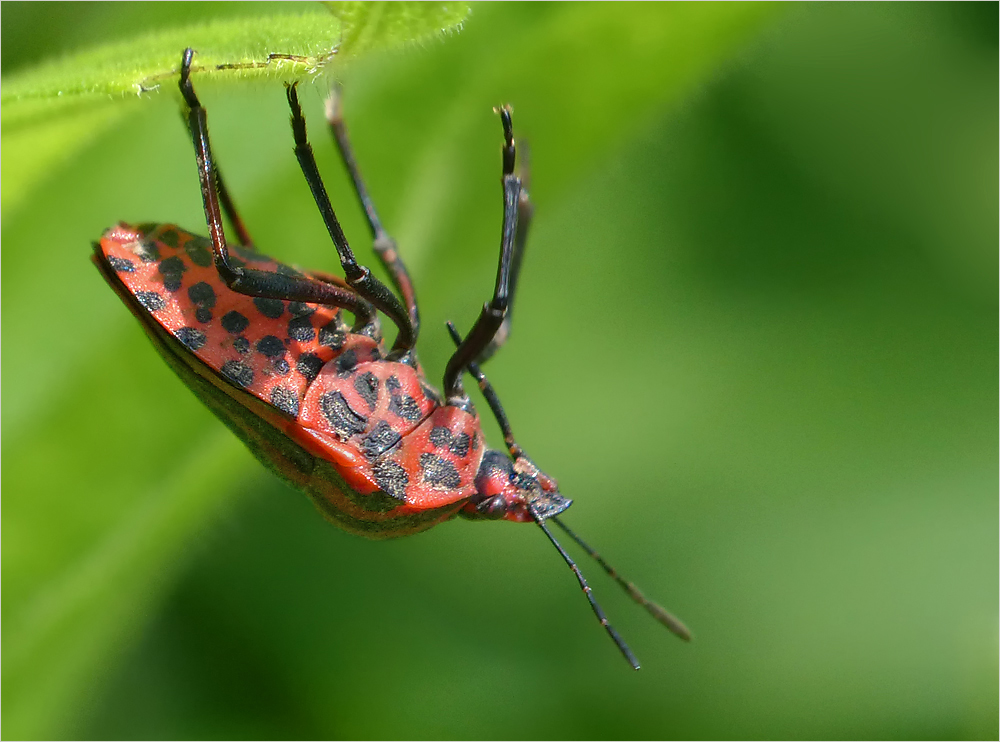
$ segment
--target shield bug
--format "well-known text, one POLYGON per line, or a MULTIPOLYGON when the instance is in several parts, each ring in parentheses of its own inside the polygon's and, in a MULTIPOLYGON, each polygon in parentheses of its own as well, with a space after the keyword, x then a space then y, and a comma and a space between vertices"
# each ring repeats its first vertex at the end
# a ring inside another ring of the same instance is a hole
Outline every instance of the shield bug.
POLYGON ((500 259, 494 292, 465 338, 447 323, 457 347, 447 364, 441 393, 428 383, 415 353, 420 323, 414 288, 395 243, 383 227, 355 162, 336 91, 327 106, 327 120, 372 232, 374 252, 392 280, 394 292, 356 260, 330 202, 313 156, 295 84, 286 86, 296 156, 340 259, 343 276, 298 270, 259 253, 236 210, 211 152, 206 113, 191 83, 192 49, 182 55, 179 85, 195 153, 209 236, 202 237, 168 224, 120 224, 106 231, 94 249, 93 263, 139 321, 159 353, 187 385, 271 470, 306 493, 330 521, 347 531, 372 538, 398 537, 422 531, 454 517, 534 523, 542 530, 574 572, 596 616, 630 664, 638 670, 639 662, 605 617, 580 569, 548 527, 553 522, 585 551, 637 602, 680 638, 691 639, 682 623, 643 595, 561 521, 560 515, 572 504, 517 443, 497 394, 480 367, 508 337, 510 311, 533 209, 525 185, 515 168, 515 143, 509 106, 498 110, 503 127, 502 165, 503 213, 500 259), (461 382, 465 372, 474 376, 504 435, 506 451, 487 449, 478 415, 461 382), (390 347, 383 341, 378 314, 387 317, 398 331, 390 347), (240 244, 228 243, 222 216, 228 217, 240 244))

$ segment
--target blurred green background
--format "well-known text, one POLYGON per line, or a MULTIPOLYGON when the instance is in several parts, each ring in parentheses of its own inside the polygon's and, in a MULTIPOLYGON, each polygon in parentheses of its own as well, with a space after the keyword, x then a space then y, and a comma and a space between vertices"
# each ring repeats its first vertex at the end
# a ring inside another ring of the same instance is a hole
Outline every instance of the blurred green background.
MULTIPOLYGON (((623 5, 477 4, 462 33, 338 67, 356 149, 372 191, 414 274, 424 320, 421 359, 437 381, 450 351, 443 320, 468 328, 493 285, 500 219, 498 102, 513 103, 516 131, 531 141, 535 214, 511 341, 488 367, 523 444, 576 502, 566 521, 695 631, 695 643, 681 644, 631 604, 592 564, 584 566, 607 612, 644 664, 632 673, 591 616, 573 578, 536 528, 456 521, 410 539, 371 543, 331 528, 304 498, 265 472, 174 377, 88 261, 89 243, 116 220, 171 221, 204 233, 195 168, 173 90, 120 105, 121 116, 74 153, 25 168, 33 153, 3 150, 3 736, 89 738, 996 738, 998 734, 998 483, 997 466, 998 8, 997 4, 623 5)), ((335 257, 294 160, 281 84, 202 85, 217 154, 259 248, 289 262, 333 270, 335 257)), ((6 3, 2 7, 3 78, 53 56, 165 24, 251 10, 238 6, 6 3)), ((321 169, 357 252, 367 257, 367 233, 322 126, 320 84, 302 95, 321 169)))

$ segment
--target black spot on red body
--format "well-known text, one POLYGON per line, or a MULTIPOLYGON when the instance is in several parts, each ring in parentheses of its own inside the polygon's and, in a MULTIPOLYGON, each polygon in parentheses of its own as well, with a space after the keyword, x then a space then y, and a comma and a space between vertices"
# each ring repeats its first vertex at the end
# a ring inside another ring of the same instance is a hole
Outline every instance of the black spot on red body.
POLYGON ((281 339, 273 335, 267 335, 257 342, 255 348, 258 352, 269 358, 274 358, 282 356, 286 351, 285 347, 281 339))
POLYGON ((139 291, 134 294, 139 303, 148 311, 152 312, 160 310, 165 307, 165 302, 163 298, 159 293, 152 291, 139 291))
POLYGON ((245 388, 249 388, 252 385, 254 376, 253 369, 245 363, 238 361, 229 360, 224 363, 220 370, 222 374, 231 381, 245 388))
POLYGON ((447 460, 431 453, 421 453, 420 458, 420 465, 424 472, 424 477, 423 481, 429 484, 450 489, 454 489, 460 486, 461 480, 459 473, 453 464, 447 460))
POLYGON ((278 375, 282 376, 287 375, 290 371, 290 367, 287 361, 283 358, 278 358, 272 362, 273 371, 278 375))
POLYGON ((175 254, 160 261, 158 268, 159 272, 164 275, 184 273, 188 268, 184 261, 180 256, 175 254))
POLYGON ((288 305, 288 310, 291 315, 298 317, 308 316, 314 314, 316 309, 303 302, 297 301, 291 301, 288 305))
POLYGON ((393 395, 390 399, 389 410, 393 413, 407 420, 416 421, 422 419, 422 414, 418 403, 411 397, 407 395, 393 395))
POLYGON ((135 271, 135 267, 132 261, 114 256, 109 255, 107 258, 109 264, 117 273, 131 273, 135 271))
POLYGON ((402 466, 390 460, 382 460, 373 466, 372 470, 377 486, 387 494, 400 501, 405 501, 405 489, 409 482, 409 478, 402 466))
POLYGON ((391 427, 385 420, 381 420, 363 440, 362 447, 366 456, 370 459, 380 456, 398 444, 402 438, 400 434, 391 428, 391 427))
POLYGON ((189 298, 197 307, 195 311, 195 316, 198 321, 204 324, 209 322, 214 318, 211 309, 215 304, 217 299, 214 288, 206 282, 202 281, 190 286, 187 293, 189 298))
POLYGON ((307 315, 292 318, 288 324, 288 336, 293 340, 301 342, 307 342, 312 340, 316 334, 315 330, 312 325, 310 317, 307 315))
POLYGON ((318 343, 334 350, 339 350, 344 344, 346 338, 346 334, 339 326, 337 319, 333 319, 319 330, 318 343))
POLYGON ((318 356, 311 353, 305 353, 300 355, 296 361, 296 370, 310 382, 315 380, 323 366, 325 362, 318 356))
POLYGON ((295 392, 280 386, 276 386, 272 389, 271 396, 271 403, 280 410, 296 418, 299 411, 299 400, 295 392))
POLYGON ((379 383, 379 379, 369 371, 356 376, 353 385, 355 390, 368 406, 370 411, 374 409, 378 399, 379 383))
POLYGON ((458 457, 463 458, 468 455, 470 447, 470 438, 468 434, 463 432, 453 437, 453 440, 449 446, 449 450, 458 457))
POLYGON ((446 448, 452 453, 461 458, 463 458, 468 455, 470 446, 470 438, 468 434, 464 432, 454 436, 448 428, 441 426, 435 426, 432 430, 429 436, 429 440, 435 447, 446 448))
POLYGON ((402 389, 402 385, 397 376, 392 375, 387 378, 385 382, 387 391, 391 393, 395 393, 402 389))
POLYGON ((170 227, 166 227, 161 229, 161 230, 157 237, 161 242, 172 248, 177 248, 179 243, 179 235, 176 229, 170 227))
POLYGON ((245 355, 250 352, 250 342, 244 337, 241 336, 234 339, 232 343, 233 348, 238 352, 245 355))
POLYGON ((207 282, 201 281, 189 287, 187 293, 191 302, 205 308, 210 309, 215 306, 217 299, 214 288, 207 282))
POLYGON ((234 310, 226 313, 222 318, 221 323, 222 327, 229 333, 238 335, 242 333, 250 324, 249 320, 242 314, 234 310))
POLYGON ((277 319, 285 312, 285 304, 282 300, 262 297, 253 297, 253 303, 261 314, 271 319, 277 319))
POLYGON ((320 399, 320 409, 334 431, 340 436, 345 439, 364 431, 367 424, 367 418, 355 412, 349 405, 347 401, 339 391, 331 391, 322 395, 320 399))
POLYGON ((188 241, 184 247, 185 252, 194 264, 201 267, 208 267, 212 265, 213 261, 213 255, 210 247, 203 243, 199 237, 188 241))
POLYGON ((191 351, 197 351, 204 345, 207 339, 205 333, 195 328, 187 327, 182 327, 174 332, 174 336, 191 351))
POLYGON ((446 447, 451 443, 452 437, 450 430, 447 427, 440 426, 433 427, 429 436, 430 443, 436 447, 446 447))
POLYGON ((171 292, 175 292, 181 287, 183 273, 188 269, 183 260, 179 256, 175 255, 161 261, 159 265, 158 269, 163 278, 163 282, 164 288, 171 292))

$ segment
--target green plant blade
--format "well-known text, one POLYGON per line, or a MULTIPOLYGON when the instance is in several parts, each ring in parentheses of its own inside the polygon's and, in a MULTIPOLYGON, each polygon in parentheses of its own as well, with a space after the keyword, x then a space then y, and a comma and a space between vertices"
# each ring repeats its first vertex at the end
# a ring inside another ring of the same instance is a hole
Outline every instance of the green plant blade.
POLYGON ((179 51, 191 46, 197 53, 193 71, 220 79, 274 78, 288 81, 319 72, 335 56, 351 58, 373 50, 419 40, 458 27, 468 14, 468 4, 382 3, 347 2, 318 4, 289 3, 285 12, 212 20, 153 30, 129 40, 113 42, 41 65, 4 82, 2 97, 5 118, 20 115, 20 107, 7 108, 10 103, 34 100, 58 100, 66 105, 78 96, 106 96, 121 98, 149 93, 178 72, 179 51))
POLYGON ((425 40, 460 27, 470 11, 468 4, 330 2, 326 3, 266 3, 257 14, 190 20, 199 11, 185 7, 176 17, 175 24, 150 30, 46 62, 5 79, 0 97, 4 158, 3 212, 23 203, 49 167, 64 161, 121 117, 123 110, 111 110, 114 103, 123 104, 154 94, 177 75, 181 51, 189 46, 197 51, 193 68, 199 77, 230 84, 259 79, 290 81, 320 74, 330 62, 353 59, 372 51, 425 40))

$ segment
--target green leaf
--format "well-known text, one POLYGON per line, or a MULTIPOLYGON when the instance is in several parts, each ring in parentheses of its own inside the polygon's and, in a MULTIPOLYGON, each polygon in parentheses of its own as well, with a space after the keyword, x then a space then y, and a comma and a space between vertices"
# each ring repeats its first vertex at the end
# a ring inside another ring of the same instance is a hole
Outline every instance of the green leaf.
POLYGON ((21 108, 6 108, 10 103, 33 100, 56 100, 67 104, 78 96, 126 97, 146 94, 177 73, 181 50, 190 46, 198 52, 192 70, 201 76, 227 80, 265 77, 289 81, 316 73, 337 56, 355 57, 369 51, 417 40, 458 27, 469 13, 467 3, 436 4, 411 2, 395 3, 342 2, 318 4, 288 3, 283 12, 222 19, 150 31, 130 40, 107 44, 44 64, 4 82, 1 97, 5 116, 19 116, 21 108))
POLYGON ((0 99, 4 145, 3 174, 3 208, 5 213, 28 197, 48 167, 63 161, 113 123, 124 111, 112 109, 112 103, 128 103, 157 92, 177 75, 181 51, 189 46, 197 52, 192 70, 201 79, 233 83, 257 79, 295 80, 319 74, 333 61, 353 59, 372 51, 418 41, 458 28, 469 13, 468 3, 439 4, 412 2, 390 3, 343 2, 339 3, 265 3, 258 13, 192 22, 179 14, 175 25, 151 29, 123 41, 114 41, 49 61, 4 79, 0 99))
POLYGON ((419 42, 441 34, 459 30, 470 13, 470 3, 459 2, 441 3, 411 2, 326 2, 343 25, 339 53, 351 57, 370 50, 419 42))

